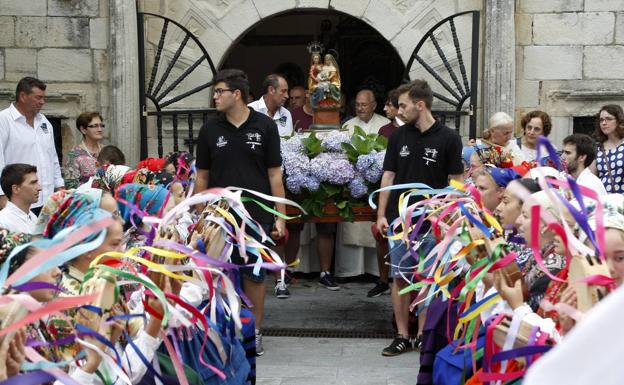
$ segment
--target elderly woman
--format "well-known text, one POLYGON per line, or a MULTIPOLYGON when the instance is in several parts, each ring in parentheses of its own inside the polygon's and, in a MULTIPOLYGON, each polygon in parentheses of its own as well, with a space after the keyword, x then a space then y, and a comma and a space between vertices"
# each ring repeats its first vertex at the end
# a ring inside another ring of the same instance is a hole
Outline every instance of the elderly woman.
POLYGON ((82 137, 82 141, 69 152, 67 161, 64 170, 65 187, 69 189, 76 188, 80 185, 88 181, 90 177, 94 176, 97 168, 96 161, 102 146, 100 143, 104 137, 103 132, 105 125, 102 117, 99 112, 86 112, 79 115, 76 121, 76 126, 82 137))
POLYGON ((595 164, 589 167, 601 180, 605 187, 608 193, 624 193, 624 112, 621 106, 617 105, 606 105, 601 108, 596 125, 594 136, 598 143, 598 149, 595 164))
POLYGON ((506 158, 514 165, 520 165, 525 159, 523 152, 518 146, 513 136, 514 131, 513 126, 513 120, 506 112, 496 112, 489 120, 489 128, 484 131, 482 140, 477 140, 476 144, 485 144, 491 147, 500 153, 501 157, 506 158))
POLYGON ((551 131, 552 125, 551 120, 548 114, 542 111, 534 110, 523 116, 521 120, 521 125, 523 130, 523 134, 522 138, 518 139, 518 144, 524 155, 526 161, 531 162, 535 161, 537 157, 537 140, 539 136, 543 136, 548 137, 551 131))

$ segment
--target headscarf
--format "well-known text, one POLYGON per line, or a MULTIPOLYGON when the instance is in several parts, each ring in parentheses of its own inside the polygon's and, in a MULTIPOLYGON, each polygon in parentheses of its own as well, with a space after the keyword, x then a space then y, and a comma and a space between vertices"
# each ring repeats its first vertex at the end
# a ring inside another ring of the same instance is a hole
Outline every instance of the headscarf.
POLYGON ((56 213, 63 202, 73 194, 74 190, 62 190, 55 192, 49 196, 44 205, 40 213, 36 224, 33 231, 33 234, 38 235, 42 235, 52 215, 56 213))
POLYGON ((176 179, 183 180, 187 179, 191 172, 192 168, 193 157, 191 153, 184 151, 179 152, 174 152, 168 155, 166 163, 171 164, 175 167, 175 173, 176 179))
POLYGON ((147 169, 152 172, 157 172, 163 169, 165 164, 165 159, 159 158, 146 158, 138 163, 137 168, 138 169, 143 169, 143 168, 147 169))
POLYGON ((487 170, 490 174, 498 186, 505 188, 511 181, 516 179, 520 179, 521 176, 513 169, 509 168, 487 167, 487 170))
POLYGON ((46 238, 52 238, 58 233, 64 229, 78 223, 78 219, 84 214, 89 211, 96 209, 98 206, 90 195, 74 192, 61 203, 55 212, 51 215, 43 232, 43 236, 46 238))
POLYGON ((109 165, 107 166, 98 168, 95 175, 92 185, 92 187, 101 189, 105 191, 113 193, 122 183, 125 175, 131 170, 128 166, 120 165, 109 165))
MULTIPOLYGON (((30 234, 11 232, 5 229, 0 229, 0 265, 4 265, 14 248, 23 244, 25 244, 31 241, 32 237, 30 234)), ((24 263, 27 253, 18 253, 10 259, 8 274, 12 274, 20 266, 24 263)))
POLYGON ((117 200, 119 209, 122 216, 126 223, 132 223, 132 218, 135 225, 141 223, 142 219, 139 215, 133 215, 133 208, 137 209, 146 215, 159 216, 166 205, 171 193, 165 187, 154 185, 132 184, 127 184, 120 187, 115 197, 117 200))

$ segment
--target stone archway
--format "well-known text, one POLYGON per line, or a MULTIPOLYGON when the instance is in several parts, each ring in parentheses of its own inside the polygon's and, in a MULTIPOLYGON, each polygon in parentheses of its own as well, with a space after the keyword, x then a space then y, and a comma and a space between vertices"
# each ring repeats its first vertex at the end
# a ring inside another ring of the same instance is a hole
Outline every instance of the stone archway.
MULTIPOLYGON (((419 40, 434 25, 449 16, 467 10, 481 10, 484 6, 482 0, 330 0, 163 0, 157 1, 140 0, 136 3, 139 11, 157 14, 174 20, 192 33, 207 50, 216 67, 220 68, 233 46, 245 36, 247 32, 264 21, 277 15, 295 11, 338 13, 348 15, 369 26, 381 35, 405 65, 419 40)), ((145 33, 146 45, 151 45, 152 49, 159 45, 161 26, 146 24, 145 33)), ((198 95, 180 102, 175 108, 196 108, 201 105, 205 108, 208 95, 198 95)), ((190 90, 197 84, 213 77, 207 68, 205 73, 196 74, 180 85, 180 89, 190 90)), ((169 44, 165 43, 162 56, 173 57, 183 37, 174 35, 169 44)), ((127 109, 135 103, 122 103, 113 96, 111 102, 117 115, 129 116, 127 109)), ((182 53, 180 63, 191 63, 202 55, 195 43, 188 45, 193 52, 187 57, 182 53)), ((136 62, 136 56, 129 57, 130 49, 118 50, 122 52, 113 56, 130 60, 117 60, 127 67, 136 62)), ((430 49, 423 58, 431 61, 433 67, 437 69, 449 64, 436 59, 434 50, 430 49)), ((441 32, 436 37, 444 49, 453 47, 450 34, 441 32)), ((411 67, 409 78, 430 78, 422 68, 411 67)), ((120 136, 137 138, 134 132, 135 124, 124 124, 132 130, 127 130, 120 136)), ((124 84, 128 98, 134 96, 134 84, 124 84)), ((185 65, 181 64, 172 70, 183 73, 185 65)), ((115 94, 116 87, 113 83, 111 94, 115 94)), ((146 137, 153 139, 153 134, 146 137)), ((461 31, 459 23, 456 28, 461 31)))

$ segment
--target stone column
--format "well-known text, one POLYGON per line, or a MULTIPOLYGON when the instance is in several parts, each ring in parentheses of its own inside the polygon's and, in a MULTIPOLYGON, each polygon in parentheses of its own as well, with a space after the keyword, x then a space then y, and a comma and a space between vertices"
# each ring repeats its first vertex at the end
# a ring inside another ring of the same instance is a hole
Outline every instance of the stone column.
POLYGON ((136 2, 132 0, 110 0, 110 41, 111 71, 110 82, 111 134, 112 142, 124 152, 128 165, 135 165, 139 160, 140 152, 140 133, 139 80, 136 2))
POLYGON ((514 1, 506 0, 485 0, 485 29, 484 42, 485 46, 483 84, 484 105, 483 128, 487 128, 489 118, 494 112, 503 111, 513 117, 515 108, 515 38, 514 1))

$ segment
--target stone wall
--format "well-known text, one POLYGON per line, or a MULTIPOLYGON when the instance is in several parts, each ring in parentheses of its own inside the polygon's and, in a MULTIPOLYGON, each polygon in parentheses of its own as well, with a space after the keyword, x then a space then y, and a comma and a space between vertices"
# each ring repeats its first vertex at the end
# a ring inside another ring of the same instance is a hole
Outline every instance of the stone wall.
POLYGON ((43 111, 47 116, 62 117, 62 127, 64 154, 78 141, 80 136, 75 128, 75 119, 81 112, 99 110, 107 121, 109 116, 108 82, 109 78, 108 51, 108 0, 0 0, 0 108, 5 108, 14 98, 15 87, 18 80, 25 76, 35 76, 47 83, 47 101, 43 111))
POLYGON ((536 109, 544 110, 553 117, 552 141, 559 147, 563 138, 573 131, 573 117, 591 116, 597 112, 602 105, 609 103, 624 104, 624 0, 517 0, 515 20, 516 32, 516 113, 518 120, 523 113, 536 109))

